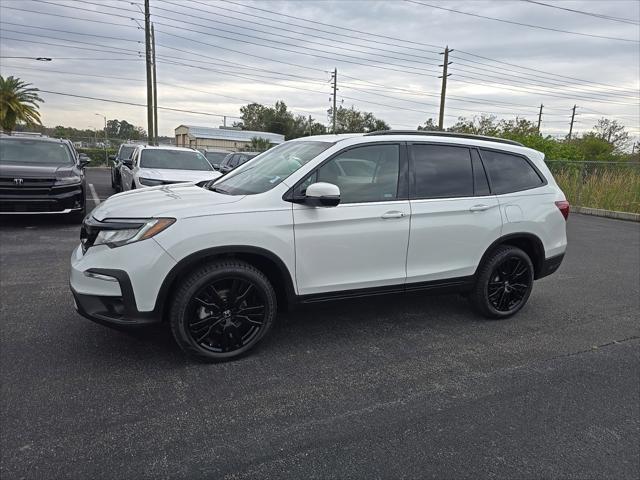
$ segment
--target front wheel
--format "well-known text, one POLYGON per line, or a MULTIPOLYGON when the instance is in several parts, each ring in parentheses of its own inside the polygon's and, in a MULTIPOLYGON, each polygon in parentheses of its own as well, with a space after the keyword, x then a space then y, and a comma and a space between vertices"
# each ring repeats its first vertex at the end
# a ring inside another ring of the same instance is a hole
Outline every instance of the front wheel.
POLYGON ((182 283, 174 298, 170 315, 171 328, 176 341, 185 352, 199 359, 210 362, 229 360, 244 354, 256 346, 264 337, 270 329, 274 321, 277 307, 275 291, 264 274, 246 262, 229 260, 212 263, 193 272, 182 283))
POLYGON ((522 250, 516 247, 506 245, 497 248, 480 266, 475 286, 469 296, 469 300, 476 311, 485 317, 497 319, 510 317, 521 309, 526 303, 531 293, 533 286, 534 272, 533 265, 528 255, 522 250))

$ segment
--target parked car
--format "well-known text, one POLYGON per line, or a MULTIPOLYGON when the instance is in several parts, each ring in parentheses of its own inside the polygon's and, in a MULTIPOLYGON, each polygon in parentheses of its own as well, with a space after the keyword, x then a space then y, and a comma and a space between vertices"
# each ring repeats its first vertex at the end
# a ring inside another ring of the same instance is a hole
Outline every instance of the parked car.
POLYGON ((86 207, 86 184, 84 168, 89 162, 87 155, 78 155, 71 142, 61 139, 16 134, 9 136, 0 134, 0 214, 44 214, 65 215, 69 220, 79 223, 84 218, 86 207))
POLYGON ((222 162, 231 152, 226 150, 218 149, 205 149, 203 153, 207 159, 211 164, 215 170, 219 170, 222 162))
POLYGON ((121 178, 120 169, 121 169, 123 160, 129 159, 134 151, 140 144, 125 143, 120 145, 119 149, 117 154, 109 157, 112 162, 111 169, 111 185, 114 190, 119 191, 121 190, 121 178))
POLYGON ((122 191, 153 186, 165 185, 184 182, 200 182, 214 179, 220 176, 219 172, 215 171, 204 155, 198 151, 188 148, 164 146, 137 146, 129 159, 123 160, 120 171, 122 191))
POLYGON ((221 163, 219 167, 219 171, 224 174, 227 173, 241 165, 245 163, 249 160, 260 154, 262 152, 239 152, 237 153, 232 153, 227 155, 221 163))
POLYGON ((474 309, 484 317, 500 319, 512 316, 526 304, 535 281, 558 270, 567 246, 566 227, 569 205, 545 163, 543 154, 508 140, 437 132, 387 132, 365 134, 331 135, 302 138, 283 143, 215 181, 197 185, 175 185, 116 195, 99 205, 82 226, 81 243, 72 255, 70 283, 78 311, 88 318, 108 325, 137 326, 169 321, 175 339, 185 352, 210 362, 240 356, 255 347, 272 327, 277 311, 301 303, 412 291, 465 293, 474 309))

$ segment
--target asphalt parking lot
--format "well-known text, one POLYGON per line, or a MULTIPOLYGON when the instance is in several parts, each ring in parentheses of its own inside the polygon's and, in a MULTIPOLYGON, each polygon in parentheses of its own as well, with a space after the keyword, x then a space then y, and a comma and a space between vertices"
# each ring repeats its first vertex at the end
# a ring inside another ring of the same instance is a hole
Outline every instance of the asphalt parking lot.
MULTIPOLYGON (((636 479, 640 477, 639 321, 640 303, 640 224, 572 214, 568 222, 570 249, 558 273, 536 283, 529 303, 517 317, 506 321, 484 321, 472 315, 462 297, 410 295, 325 304, 287 314, 255 353, 238 361, 210 366, 186 360, 166 328, 159 327, 135 334, 122 333, 90 322, 75 313, 68 287, 68 257, 78 241, 78 227, 54 219, 0 219, 1 363, 0 475, 3 479, 34 478, 444 478, 515 478, 636 479)), ((88 176, 99 200, 111 195, 107 170, 90 170, 88 176)))

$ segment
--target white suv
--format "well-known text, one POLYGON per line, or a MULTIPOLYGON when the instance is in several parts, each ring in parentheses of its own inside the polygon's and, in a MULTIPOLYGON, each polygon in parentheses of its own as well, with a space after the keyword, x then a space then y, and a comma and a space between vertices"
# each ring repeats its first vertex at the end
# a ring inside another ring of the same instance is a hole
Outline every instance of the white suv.
POLYGON ((507 140, 440 133, 387 131, 374 133, 308 137, 290 141, 270 150, 219 179, 208 183, 157 187, 114 195, 95 209, 83 222, 80 246, 72 253, 70 282, 77 310, 86 317, 107 325, 138 326, 167 320, 179 345, 188 353, 209 361, 234 358, 253 348, 272 327, 277 310, 299 303, 409 291, 459 291, 467 295, 476 311, 489 318, 507 318, 522 308, 529 298, 534 281, 557 270, 563 258, 567 244, 565 223, 570 207, 546 166, 541 153, 507 140))
POLYGON ((141 145, 135 148, 129 159, 123 159, 120 169, 121 191, 185 182, 198 182, 212 180, 220 177, 221 173, 217 172, 203 154, 198 151, 189 148, 166 146, 153 146, 141 145))

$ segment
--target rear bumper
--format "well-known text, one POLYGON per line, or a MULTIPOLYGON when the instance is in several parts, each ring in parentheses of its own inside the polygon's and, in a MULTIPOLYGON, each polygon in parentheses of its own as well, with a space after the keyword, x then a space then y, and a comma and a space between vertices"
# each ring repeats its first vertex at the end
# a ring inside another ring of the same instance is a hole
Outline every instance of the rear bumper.
POLYGON ((27 188, 19 189, 3 190, 0 194, 0 214, 64 214, 82 210, 85 205, 85 200, 84 189, 82 185, 62 187, 55 187, 48 189, 48 193, 40 193, 30 192, 27 188))
POLYGON ((557 255, 545 259, 539 272, 535 279, 542 278, 552 274, 559 268, 564 258, 565 254, 564 253, 557 255))
POLYGON ((121 295, 98 295, 79 293, 71 286, 75 307, 79 314, 102 325, 125 327, 141 327, 161 322, 161 316, 157 311, 141 312, 137 309, 132 286, 128 275, 124 270, 101 269, 92 269, 88 272, 113 278, 118 282, 121 295))

